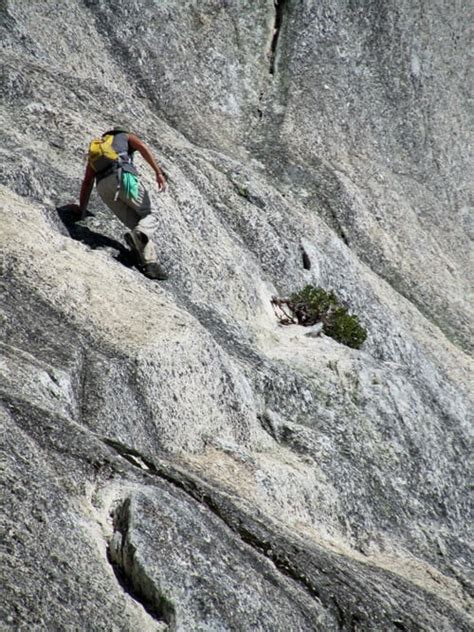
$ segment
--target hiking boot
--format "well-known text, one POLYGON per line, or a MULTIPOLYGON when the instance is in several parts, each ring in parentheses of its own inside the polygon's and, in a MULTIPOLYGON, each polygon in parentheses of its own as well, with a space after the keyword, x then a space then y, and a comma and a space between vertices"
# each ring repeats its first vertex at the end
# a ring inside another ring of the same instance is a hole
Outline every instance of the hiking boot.
POLYGON ((151 279, 164 280, 168 279, 168 275, 158 262, 154 262, 152 263, 148 263, 143 266, 143 271, 144 275, 151 279))

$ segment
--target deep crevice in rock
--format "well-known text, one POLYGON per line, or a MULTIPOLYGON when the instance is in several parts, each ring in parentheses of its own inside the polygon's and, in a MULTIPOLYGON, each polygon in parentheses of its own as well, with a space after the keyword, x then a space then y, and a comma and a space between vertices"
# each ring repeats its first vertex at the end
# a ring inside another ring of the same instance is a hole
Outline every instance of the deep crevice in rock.
POLYGON ((130 511, 130 500, 126 499, 114 512, 114 534, 109 544, 107 555, 117 580, 125 592, 142 605, 148 614, 157 621, 166 623, 171 631, 175 629, 176 614, 173 604, 158 592, 157 588, 136 559, 134 547, 128 541, 128 534, 130 511))
POLYGON ((285 8, 286 0, 274 0, 275 10, 274 30, 271 44, 270 57, 270 64, 269 71, 270 75, 274 75, 276 70, 276 63, 277 49, 283 20, 283 16, 285 8))
POLYGON ((303 267, 306 271, 311 269, 311 261, 309 256, 303 246, 301 246, 301 250, 303 267))
POLYGON ((156 621, 168 623, 164 618, 164 617, 157 613, 155 605, 151 603, 141 594, 136 591, 122 568, 113 558, 109 547, 107 550, 107 557, 116 578, 123 591, 129 595, 133 600, 142 605, 146 612, 156 621))

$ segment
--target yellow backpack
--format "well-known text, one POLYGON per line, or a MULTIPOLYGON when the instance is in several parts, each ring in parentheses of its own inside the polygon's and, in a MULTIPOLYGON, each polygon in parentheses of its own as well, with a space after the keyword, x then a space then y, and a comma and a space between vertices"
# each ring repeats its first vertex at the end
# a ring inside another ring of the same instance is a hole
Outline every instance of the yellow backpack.
POLYGON ((88 158, 89 164, 95 173, 100 173, 112 168, 121 162, 121 155, 114 149, 113 144, 115 136, 112 134, 107 134, 102 137, 93 139, 89 145, 88 158))

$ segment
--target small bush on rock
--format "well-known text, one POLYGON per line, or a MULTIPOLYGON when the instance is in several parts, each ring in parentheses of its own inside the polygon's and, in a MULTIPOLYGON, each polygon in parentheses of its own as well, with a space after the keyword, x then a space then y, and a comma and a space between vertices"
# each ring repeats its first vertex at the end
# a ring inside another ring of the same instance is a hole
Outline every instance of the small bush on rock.
POLYGON ((278 317, 283 324, 295 323, 305 326, 312 326, 319 322, 323 323, 323 333, 350 347, 360 349, 367 336, 367 332, 360 324, 357 316, 349 314, 347 308, 342 305, 332 291, 327 291, 322 288, 307 285, 300 291, 292 294, 289 299, 281 299, 273 298, 272 303, 279 306, 286 305, 291 310, 293 317, 289 317, 285 312, 283 317, 278 317))

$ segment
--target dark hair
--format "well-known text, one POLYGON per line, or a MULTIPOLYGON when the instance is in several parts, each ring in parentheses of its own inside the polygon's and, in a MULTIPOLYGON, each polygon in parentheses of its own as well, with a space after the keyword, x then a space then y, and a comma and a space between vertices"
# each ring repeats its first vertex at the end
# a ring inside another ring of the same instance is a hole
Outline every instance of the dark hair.
POLYGON ((116 135, 120 133, 129 133, 128 130, 124 129, 120 127, 115 127, 111 130, 109 130, 103 133, 102 136, 111 135, 116 135))

